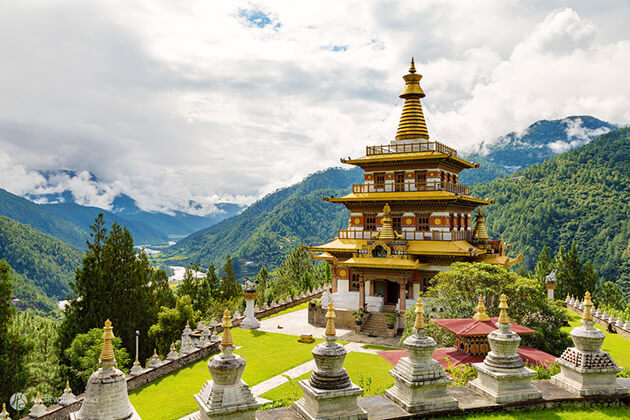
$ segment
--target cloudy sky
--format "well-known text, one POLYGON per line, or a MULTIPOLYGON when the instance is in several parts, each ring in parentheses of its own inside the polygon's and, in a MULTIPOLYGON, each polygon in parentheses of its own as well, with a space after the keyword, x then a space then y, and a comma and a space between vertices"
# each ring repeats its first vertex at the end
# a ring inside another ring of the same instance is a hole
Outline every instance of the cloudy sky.
POLYGON ((298 181, 311 172, 339 164, 339 156, 358 156, 367 144, 386 143, 393 138, 402 105, 398 98, 411 55, 415 57, 427 97, 423 102, 433 138, 462 149, 512 131, 520 131, 536 120, 587 114, 624 126, 630 119, 630 3, 626 1, 398 1, 252 1, 43 1, 15 0, 0 4, 0 187, 21 195, 53 188, 37 171, 67 169, 82 175, 72 178, 57 176, 56 189, 70 189, 80 203, 108 207, 113 196, 121 192, 132 195, 145 210, 186 210, 192 201, 202 204, 200 212, 213 212, 213 203, 224 201, 248 203, 275 189, 298 181))

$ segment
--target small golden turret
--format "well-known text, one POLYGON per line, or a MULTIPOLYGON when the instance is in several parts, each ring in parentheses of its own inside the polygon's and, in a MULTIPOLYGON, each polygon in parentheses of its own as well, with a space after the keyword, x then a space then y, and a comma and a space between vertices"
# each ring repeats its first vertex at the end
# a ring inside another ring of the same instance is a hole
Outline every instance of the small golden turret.
POLYGON ((2 406, 2 412, 0 412, 0 420, 10 420, 9 414, 8 413, 6 409, 6 403, 3 403, 2 406))
POLYGON ((408 74, 402 77, 405 81, 406 85, 400 96, 405 102, 395 139, 398 140, 423 138, 429 140, 429 135, 421 104, 420 103, 420 98, 426 97, 419 83, 423 75, 416 74, 414 59, 412 58, 408 74))
POLYGON ((424 313, 423 303, 421 297, 418 297, 415 311, 416 313, 416 317, 414 327, 414 329, 419 330, 424 330, 425 328, 424 313))
MULTIPOLYGON (((112 342, 111 340, 115 337, 113 333, 113 329, 111 321, 108 319, 105 323, 103 330, 102 338, 104 339, 102 350, 100 356, 100 360, 101 364, 104 362, 115 362, 115 357, 112 342)), ((113 366, 116 363, 112 363, 113 366)))
POLYGON ((400 239, 402 238, 402 235, 394 231, 393 226, 391 214, 391 207, 386 203, 383 209, 382 228, 380 232, 378 232, 378 239, 385 241, 400 239))
POLYGON ((592 310, 592 303, 591 296, 589 291, 588 290, 585 294, 584 301, 584 309, 582 319, 584 323, 593 321, 592 310))
POLYGON ((227 308, 224 312, 223 321, 222 325, 224 328, 224 330, 221 342, 221 347, 233 347, 233 341, 230 329, 232 327, 230 311, 227 308))
POLYGON ((325 336, 329 337, 333 337, 336 336, 336 332, 334 318, 335 320, 336 316, 333 307, 333 303, 331 302, 330 301, 327 312, 325 316, 327 318, 327 322, 325 332, 325 336))
POLYGON ((507 311, 508 307, 506 295, 502 294, 500 297, 500 302, 499 306, 500 310, 500 313, 498 321, 499 324, 508 324, 509 322, 507 311))
POLYGON ((482 213, 482 209, 483 208, 479 207, 478 214, 476 219, 475 230, 474 228, 473 239, 476 240, 480 240, 485 241, 490 239, 485 226, 485 218, 482 213))
POLYGON ((482 321, 486 321, 490 320, 489 316, 486 313, 486 308, 484 304, 482 295, 479 295, 477 309, 476 307, 477 312, 473 315, 473 319, 475 320, 482 321))

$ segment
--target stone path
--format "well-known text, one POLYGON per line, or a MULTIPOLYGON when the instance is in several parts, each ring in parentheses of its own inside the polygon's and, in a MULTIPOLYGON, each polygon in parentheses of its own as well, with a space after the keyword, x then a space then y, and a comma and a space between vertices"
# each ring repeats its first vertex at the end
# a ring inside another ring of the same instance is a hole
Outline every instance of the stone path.
MULTIPOLYGON (((257 330, 298 336, 305 334, 310 334, 317 338, 323 336, 325 328, 313 326, 308 323, 308 308, 299 310, 271 318, 260 320, 260 328, 257 330)), ((352 331, 347 329, 337 328, 337 335, 340 336, 352 331)))

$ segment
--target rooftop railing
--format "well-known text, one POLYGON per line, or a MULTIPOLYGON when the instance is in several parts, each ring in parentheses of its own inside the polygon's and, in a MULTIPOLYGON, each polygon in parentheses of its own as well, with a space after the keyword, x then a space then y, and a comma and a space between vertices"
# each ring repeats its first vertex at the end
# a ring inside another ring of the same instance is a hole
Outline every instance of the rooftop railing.
POLYGON ((430 152, 434 151, 453 156, 457 156, 457 152, 456 150, 438 142, 421 142, 417 143, 397 144, 384 145, 366 146, 366 156, 375 155, 401 153, 426 152, 430 152))
POLYGON ((381 185, 371 184, 354 184, 352 188, 352 193, 390 192, 430 191, 446 191, 458 194, 469 195, 470 191, 468 186, 448 182, 436 181, 434 182, 417 182, 395 183, 386 183, 381 185))
MULTIPOLYGON (((406 231, 402 232, 404 239, 417 241, 422 240, 447 241, 458 241, 462 240, 469 241, 472 239, 472 232, 467 230, 463 231, 450 231, 446 232, 440 231, 406 231)), ((362 239, 369 240, 379 231, 347 230, 338 230, 338 239, 362 239)))

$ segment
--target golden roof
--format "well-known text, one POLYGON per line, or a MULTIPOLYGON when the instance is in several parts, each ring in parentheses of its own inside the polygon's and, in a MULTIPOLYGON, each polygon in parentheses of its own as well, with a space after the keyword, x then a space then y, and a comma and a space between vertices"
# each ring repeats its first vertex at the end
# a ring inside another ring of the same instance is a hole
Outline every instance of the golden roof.
POLYGON ((364 201, 402 201, 415 200, 422 201, 437 200, 466 201, 478 204, 491 204, 491 201, 476 198, 466 195, 458 196, 457 194, 445 191, 405 191, 401 192, 380 192, 358 193, 351 193, 345 196, 337 198, 331 197, 324 197, 324 200, 331 202, 364 201))
POLYGON ((405 103, 403 109, 396 136, 396 140, 413 139, 421 138, 425 139, 429 139, 429 135, 420 100, 425 95, 419 83, 422 77, 422 75, 416 73, 413 57, 408 75, 402 76, 406 83, 405 90, 401 93, 400 98, 405 99, 405 103))
POLYGON ((482 207, 479 208, 473 235, 473 239, 480 240, 488 240, 490 239, 485 226, 485 218, 482 213, 482 207))
MULTIPOLYGON (((429 240, 411 241, 411 239, 408 243, 407 253, 413 255, 440 255, 471 256, 471 249, 474 254, 481 255, 487 252, 486 250, 480 249, 466 241, 437 241, 429 240)), ((354 252, 360 249, 367 244, 368 240, 362 239, 342 239, 336 238, 332 241, 323 245, 307 247, 308 250, 317 252, 318 251, 330 253, 331 252, 354 252)))
POLYGON ((521 261, 522 257, 522 254, 520 254, 515 258, 511 258, 505 255, 491 254, 485 254, 480 257, 479 262, 482 262, 495 265, 501 265, 507 267, 515 264, 521 261))
POLYGON ((429 266, 429 264, 420 263, 416 260, 400 258, 389 258, 367 257, 353 257, 346 260, 339 261, 339 265, 351 267, 377 268, 392 269, 415 270, 421 269, 429 266))
POLYGON ((472 163, 459 157, 435 151, 423 151, 419 152, 394 153, 382 154, 377 154, 369 155, 354 159, 341 159, 341 163, 353 164, 358 166, 369 163, 408 160, 446 159, 456 162, 464 168, 478 168, 480 164, 472 163))

